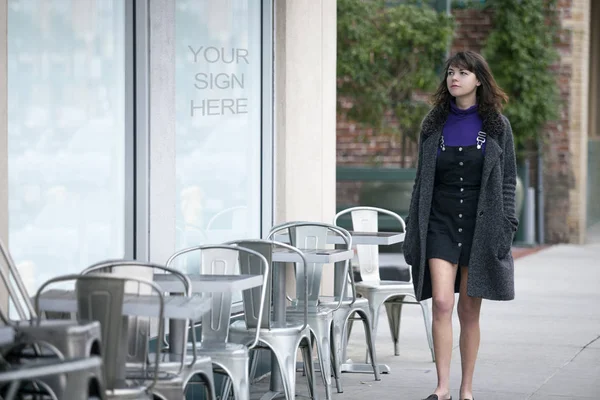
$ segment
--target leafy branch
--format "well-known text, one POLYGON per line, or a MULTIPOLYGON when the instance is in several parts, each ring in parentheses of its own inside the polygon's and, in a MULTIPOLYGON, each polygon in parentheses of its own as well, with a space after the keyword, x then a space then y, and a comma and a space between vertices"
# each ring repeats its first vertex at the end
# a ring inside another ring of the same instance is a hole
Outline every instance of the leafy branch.
POLYGON ((555 49, 558 25, 556 10, 556 0, 495 0, 491 5, 494 11, 494 29, 488 38, 483 52, 500 86, 506 91, 510 98, 505 113, 511 122, 520 156, 529 143, 538 138, 544 125, 557 117, 559 101, 556 76, 552 68, 559 57, 555 49))
POLYGON ((376 131, 404 135, 414 141, 421 121, 428 109, 427 103, 417 99, 416 93, 431 90, 438 82, 438 68, 445 57, 449 42, 453 34, 454 23, 452 17, 438 12, 424 4, 405 4, 391 5, 384 0, 338 0, 338 56, 337 60, 338 98, 351 106, 345 108, 349 119, 374 127, 376 131), (390 111, 394 116, 399 126, 388 124, 385 117, 390 111))

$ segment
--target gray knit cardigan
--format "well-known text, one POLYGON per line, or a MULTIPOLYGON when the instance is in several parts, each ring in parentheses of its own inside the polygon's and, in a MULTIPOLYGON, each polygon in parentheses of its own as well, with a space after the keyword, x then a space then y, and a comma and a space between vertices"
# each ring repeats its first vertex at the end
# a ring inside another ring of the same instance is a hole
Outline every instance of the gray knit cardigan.
MULTIPOLYGON (((495 300, 512 300, 514 296, 514 264, 511 252, 512 241, 518 226, 515 207, 516 187, 516 162, 512 129, 507 118, 496 111, 482 115, 483 124, 482 129, 487 135, 486 149, 484 159, 481 186, 477 210, 476 222, 468 272, 467 292, 469 296, 495 300)), ((412 268, 414 289, 418 300, 429 299, 432 295, 431 281, 426 253, 427 234, 434 184, 437 153, 443 127, 448 115, 448 107, 439 106, 432 109, 423 121, 420 135, 417 174, 413 190, 407 223, 407 232, 404 244, 404 254, 406 261, 412 268)), ((460 285, 460 274, 458 272, 454 292, 458 292, 460 285)))

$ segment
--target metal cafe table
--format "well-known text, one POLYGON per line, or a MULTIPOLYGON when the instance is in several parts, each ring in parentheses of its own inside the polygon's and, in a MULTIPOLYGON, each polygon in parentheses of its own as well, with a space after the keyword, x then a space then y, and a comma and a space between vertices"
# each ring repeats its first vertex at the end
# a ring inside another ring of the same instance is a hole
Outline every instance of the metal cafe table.
MULTIPOLYGON (((196 294, 211 293, 221 293, 230 299, 234 293, 238 293, 244 290, 261 286, 264 278, 260 275, 223 275, 201 274, 186 274, 192 285, 192 292, 196 294)), ((170 321, 169 331, 174 334, 169 334, 169 346, 172 350, 171 353, 179 355, 184 345, 178 340, 184 338, 184 333, 186 328, 185 321, 170 321)), ((153 280, 161 289, 172 294, 181 292, 181 282, 177 277, 170 274, 155 274, 153 280)), ((231 314, 231 308, 227 309, 222 309, 221 312, 231 314)), ((210 298, 205 299, 210 303, 210 298)))
MULTIPOLYGON (((164 318, 171 320, 181 320, 185 326, 185 320, 199 320, 210 308, 210 300, 205 298, 199 297, 169 296, 164 298, 164 307, 163 314, 164 318)), ((39 299, 39 308, 40 312, 77 312, 77 300, 75 291, 71 290, 53 289, 42 293, 39 299)), ((159 318, 159 297, 151 295, 141 295, 125 294, 122 312, 122 316, 145 317, 159 318)), ((119 368, 123 375, 125 372, 125 368, 119 368)), ((179 290, 181 287, 181 281, 179 281, 179 290)), ((128 343, 122 343, 124 347, 128 343)))
MULTIPOLYGON (((349 231, 352 238, 352 245, 391 245, 403 242, 405 237, 405 233, 393 232, 367 232, 349 231)), ((351 373, 373 373, 373 368, 371 364, 360 362, 346 362, 341 365, 341 371, 351 373)), ((344 265, 339 263, 335 267, 334 292, 337 296, 341 294, 342 286, 344 277, 342 277, 344 265)), ((385 364, 378 364, 380 373, 388 373, 391 371, 389 366, 385 364)), ((332 238, 332 242, 337 245, 343 244, 343 241, 337 240, 342 238, 332 238)), ((377 318, 377 316, 372 316, 372 318, 377 318)))
MULTIPOLYGON (((180 296, 173 296, 164 298, 164 317, 168 319, 199 319, 210 307, 209 302, 205 299, 198 297, 187 298, 180 296)), ((39 299, 39 307, 41 312, 67 312, 72 313, 77 312, 77 299, 74 290, 53 289, 42 293, 39 299)), ((146 295, 138 295, 126 294, 124 300, 122 313, 124 316, 147 317, 159 318, 159 300, 158 296, 146 295)))
MULTIPOLYGON (((405 232, 371 232, 349 231, 352 238, 352 245, 392 245, 404 242, 405 232)), ((373 369, 371 364, 350 362, 341 364, 341 371, 351 373, 373 373, 373 369)), ((343 275, 344 267, 344 262, 336 262, 334 276, 334 296, 340 296, 345 278, 343 275)), ((332 233, 328 233, 327 240, 327 244, 334 244, 339 247, 346 245, 342 237, 332 233)), ((289 242, 289 235, 285 234, 276 235, 276 240, 284 242, 289 242)), ((388 365, 384 364, 379 364, 380 373, 389 373, 390 369, 388 365)))
MULTIPOLYGON (((284 326, 286 322, 286 268, 272 268, 273 296, 274 322, 280 326, 284 326)), ((321 264, 342 263, 352 258, 354 254, 352 250, 337 249, 298 249, 303 253, 308 263, 317 263, 321 264)), ((284 393, 283 383, 275 356, 271 356, 271 368, 270 391, 261 397, 261 400, 268 400, 278 397, 284 393)), ((283 248, 275 248, 272 254, 272 262, 289 263, 302 262, 302 258, 296 253, 290 250, 283 248)))
MULTIPOLYGON (((286 319, 286 295, 285 291, 286 283, 286 273, 285 268, 273 268, 273 293, 275 321, 284 326, 286 319)), ((308 263, 318 263, 322 264, 339 263, 342 265, 342 272, 344 262, 353 258, 354 253, 352 250, 336 249, 327 249, 307 250, 299 249, 304 255, 308 263)), ((284 248, 278 248, 274 250, 272 257, 272 262, 291 263, 302 262, 301 257, 296 253, 284 248)))

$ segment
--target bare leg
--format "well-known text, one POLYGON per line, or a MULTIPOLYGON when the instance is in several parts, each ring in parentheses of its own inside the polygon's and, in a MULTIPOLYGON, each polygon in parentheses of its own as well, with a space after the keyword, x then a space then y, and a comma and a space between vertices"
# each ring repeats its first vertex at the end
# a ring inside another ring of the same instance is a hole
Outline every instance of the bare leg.
POLYGON ((458 313, 461 327, 460 338, 460 346, 462 373, 462 378, 460 390, 460 399, 473 399, 472 389, 474 369, 480 342, 480 328, 479 321, 482 299, 468 296, 467 293, 467 284, 468 268, 461 266, 461 283, 459 300, 458 305, 458 313))
POLYGON ((455 300, 454 293, 454 286, 457 270, 457 266, 447 261, 433 258, 429 260, 429 265, 432 283, 432 303, 433 317, 432 326, 436 368, 438 380, 438 383, 434 393, 437 394, 440 400, 449 398, 449 379, 453 340, 452 329, 452 314, 455 300))

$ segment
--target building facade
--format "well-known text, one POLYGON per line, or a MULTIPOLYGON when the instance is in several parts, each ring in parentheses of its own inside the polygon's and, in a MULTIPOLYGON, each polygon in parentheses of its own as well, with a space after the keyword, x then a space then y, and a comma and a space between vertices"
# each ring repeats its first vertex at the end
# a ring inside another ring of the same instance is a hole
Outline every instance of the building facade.
POLYGON ((51 0, 0 0, 0 237, 8 245, 29 292, 51 276, 78 271, 96 261, 112 258, 129 258, 164 263, 173 252, 190 245, 264 236, 274 223, 293 220, 332 221, 335 210, 335 115, 336 2, 327 0, 51 0))

